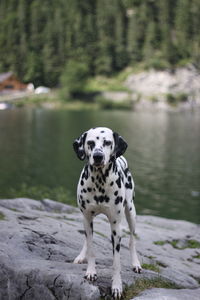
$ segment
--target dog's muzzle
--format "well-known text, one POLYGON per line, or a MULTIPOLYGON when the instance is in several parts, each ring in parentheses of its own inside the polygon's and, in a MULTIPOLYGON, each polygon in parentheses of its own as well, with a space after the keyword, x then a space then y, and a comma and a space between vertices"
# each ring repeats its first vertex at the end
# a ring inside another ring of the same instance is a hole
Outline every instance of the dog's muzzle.
POLYGON ((99 166, 103 164, 104 159, 104 155, 102 151, 100 150, 96 150, 93 155, 94 164, 95 166, 99 166))

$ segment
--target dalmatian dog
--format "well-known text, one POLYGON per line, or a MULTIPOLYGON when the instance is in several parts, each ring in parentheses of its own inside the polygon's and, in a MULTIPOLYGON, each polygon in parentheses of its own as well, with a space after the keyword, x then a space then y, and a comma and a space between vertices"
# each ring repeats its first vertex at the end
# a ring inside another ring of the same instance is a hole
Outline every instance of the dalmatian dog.
POLYGON ((123 138, 109 128, 101 127, 97 127, 89 130, 76 139, 73 144, 74 149, 79 159, 82 160, 87 159, 87 163, 83 169, 80 178, 77 189, 77 199, 78 205, 83 215, 83 220, 86 238, 82 249, 79 255, 75 258, 74 263, 88 263, 85 278, 90 281, 95 281, 97 278, 95 263, 95 257, 92 238, 93 232, 93 220, 96 215, 101 214, 105 214, 110 222, 111 230, 111 237, 113 249, 113 265, 112 288, 112 295, 114 299, 120 299, 122 294, 122 286, 120 261, 121 223, 124 212, 130 229, 130 242, 131 264, 134 272, 141 273, 141 266, 137 256, 135 245, 135 237, 134 239, 136 213, 134 203, 134 183, 125 158, 122 155, 127 148, 127 144, 123 138))

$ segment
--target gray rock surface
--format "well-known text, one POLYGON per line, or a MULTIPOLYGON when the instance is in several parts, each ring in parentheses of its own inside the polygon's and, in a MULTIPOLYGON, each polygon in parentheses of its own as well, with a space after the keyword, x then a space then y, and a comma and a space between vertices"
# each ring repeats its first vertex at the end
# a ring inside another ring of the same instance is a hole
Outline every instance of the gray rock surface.
MULTIPOLYGON (((84 239, 84 234, 81 215, 79 209, 49 200, 38 201, 29 199, 14 199, 12 200, 0 200, 0 300, 35 299, 55 299, 70 300, 99 299, 100 295, 110 295, 112 264, 112 248, 110 240, 110 229, 109 224, 105 216, 101 215, 96 218, 94 224, 94 243, 96 250, 97 273, 98 279, 95 284, 91 284, 84 280, 84 275, 86 268, 86 264, 78 265, 73 264, 73 260, 80 252, 84 239)), ((183 248, 183 244, 187 246, 188 239, 200 242, 200 235, 199 226, 185 221, 178 221, 149 216, 138 216, 137 229, 137 247, 141 262, 146 267, 154 265, 158 268, 156 272, 146 269, 140 274, 133 273, 130 267, 130 260, 128 248, 129 234, 125 221, 122 229, 123 235, 121 251, 122 278, 124 286, 133 284, 137 280, 144 278, 150 279, 159 278, 172 281, 183 288, 194 289, 199 287, 200 274, 199 270, 200 264, 200 248, 183 248), (179 249, 173 247, 171 241, 176 241, 176 245, 179 249)))
POLYGON ((174 110, 175 107, 168 104, 166 100, 166 95, 169 94, 176 96, 176 95, 185 94, 189 97, 186 102, 180 102, 176 107, 176 110, 185 110, 200 107, 200 72, 192 65, 187 65, 186 67, 178 68, 173 72, 169 70, 160 70, 160 71, 152 69, 151 70, 129 75, 125 82, 125 85, 132 93, 131 99, 135 100, 135 106, 134 106, 136 110, 174 110))
POLYGON ((200 288, 198 289, 193 290, 189 289, 179 289, 181 290, 167 289, 161 288, 155 289, 156 288, 148 290, 147 290, 142 293, 138 296, 133 299, 136 300, 180 300, 199 300, 200 298, 200 288))

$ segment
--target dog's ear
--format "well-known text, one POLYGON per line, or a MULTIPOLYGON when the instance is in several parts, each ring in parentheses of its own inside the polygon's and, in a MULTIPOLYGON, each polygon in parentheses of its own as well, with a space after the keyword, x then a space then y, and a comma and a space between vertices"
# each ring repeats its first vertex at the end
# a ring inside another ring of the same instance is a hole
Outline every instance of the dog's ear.
POLYGON ((74 151, 75 151, 77 155, 80 160, 84 160, 86 156, 84 148, 85 141, 87 134, 87 132, 84 132, 81 136, 74 141, 73 145, 74 151))
POLYGON ((114 132, 113 135, 115 143, 115 147, 114 151, 116 158, 122 155, 123 155, 126 150, 128 146, 128 145, 124 139, 120 136, 119 135, 118 133, 114 132))

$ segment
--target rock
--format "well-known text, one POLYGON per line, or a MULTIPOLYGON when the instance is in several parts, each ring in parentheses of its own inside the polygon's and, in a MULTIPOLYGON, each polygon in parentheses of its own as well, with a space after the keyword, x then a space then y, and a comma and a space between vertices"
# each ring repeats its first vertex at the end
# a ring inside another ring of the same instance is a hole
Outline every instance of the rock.
POLYGON ((186 95, 187 101, 180 102, 178 108, 183 110, 200 106, 200 73, 195 67, 191 65, 187 65, 186 67, 178 68, 173 72, 169 70, 163 70, 159 71, 152 69, 151 70, 129 75, 125 82, 125 86, 133 93, 132 97, 133 101, 135 98, 135 109, 142 110, 147 109, 147 110, 151 109, 166 110, 174 109, 175 108, 167 104, 166 97, 167 94, 170 94, 176 97, 178 95, 186 95), (141 99, 138 102, 138 96, 141 99))
MULTIPOLYGON (((80 252, 84 239, 84 234, 81 215, 78 209, 70 206, 47 199, 40 201, 24 198, 9 200, 0 200, 0 300, 31 299, 67 299, 71 300, 82 299, 99 299, 100 295, 110 295, 112 268, 112 248, 110 240, 110 226, 105 216, 101 215, 96 218, 94 224, 94 243, 96 255, 98 280, 95 284, 88 283, 84 278, 86 264, 79 265, 73 264, 73 260, 80 252)), ((121 251, 122 278, 124 286, 133 284, 137 280, 144 278, 148 279, 161 278, 167 281, 171 281, 183 288, 199 288, 199 256, 200 250, 196 248, 188 248, 180 249, 174 248, 174 241, 180 245, 183 239, 185 245, 187 240, 200 241, 199 225, 184 221, 179 221, 150 216, 138 216, 137 231, 137 247, 141 261, 145 268, 142 274, 133 273, 130 266, 130 260, 128 248, 129 234, 125 221, 122 228, 123 237, 121 251), (157 266, 156 272, 152 271, 149 266, 157 266)))
POLYGON ((150 289, 143 292, 138 296, 133 299, 136 300, 180 300, 199 300, 200 296, 200 288, 192 290, 188 289, 183 289, 177 290, 171 289, 157 288, 159 289, 152 288, 154 289, 150 289))

